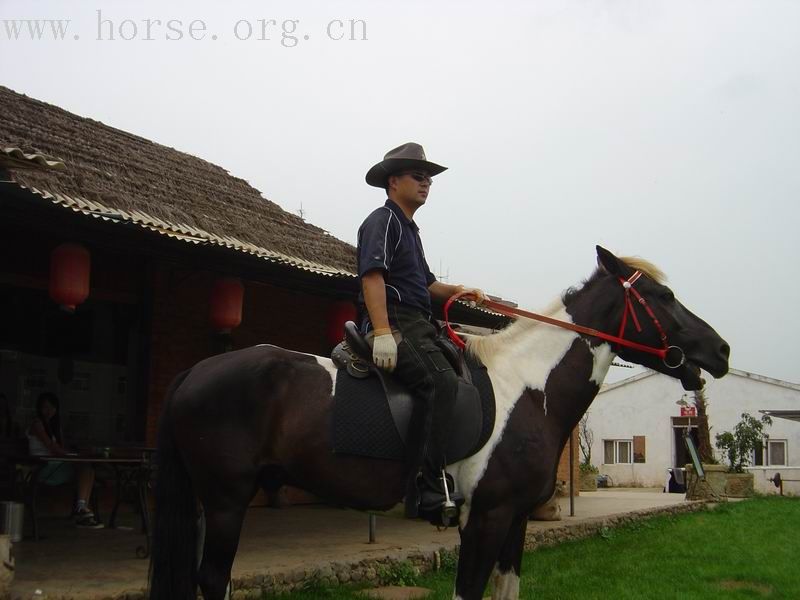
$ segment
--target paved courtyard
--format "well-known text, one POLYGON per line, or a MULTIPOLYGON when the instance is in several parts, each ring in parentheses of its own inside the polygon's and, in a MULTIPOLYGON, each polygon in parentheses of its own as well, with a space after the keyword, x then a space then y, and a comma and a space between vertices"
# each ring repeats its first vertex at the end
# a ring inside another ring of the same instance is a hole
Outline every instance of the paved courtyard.
MULTIPOLYGON (((249 509, 234 567, 234 579, 246 579, 254 576, 296 572, 320 567, 329 564, 411 554, 455 547, 458 542, 457 530, 438 531, 428 524, 387 517, 377 517, 376 543, 369 544, 367 514, 321 506, 301 506, 283 509, 260 507, 249 509)), ((144 543, 144 537, 134 531, 135 515, 123 515, 122 522, 131 529, 76 530, 64 517, 42 518, 42 531, 46 538, 39 541, 24 541, 13 546, 17 564, 12 597, 28 600, 40 589, 49 600, 60 598, 99 600, 123 597, 127 593, 142 591, 146 584, 148 561, 136 558, 136 548, 144 543)), ((553 522, 529 522, 529 530, 561 527, 577 521, 685 503, 683 495, 662 493, 651 490, 614 490, 581 493, 575 500, 575 517, 569 517, 569 498, 561 499, 563 521, 553 522)))

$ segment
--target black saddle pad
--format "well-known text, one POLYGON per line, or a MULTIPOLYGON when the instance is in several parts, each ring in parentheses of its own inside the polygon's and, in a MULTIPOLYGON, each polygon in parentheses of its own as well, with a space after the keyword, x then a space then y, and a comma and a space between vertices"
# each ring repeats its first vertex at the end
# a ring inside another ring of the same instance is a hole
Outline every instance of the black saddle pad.
MULTIPOLYGON (((341 368, 337 376, 332 424, 334 453, 393 460, 405 460, 410 453, 406 446, 406 440, 414 438, 408 432, 410 427, 421 426, 420 420, 415 418, 418 406, 412 396, 389 376, 383 374, 384 382, 375 372, 366 379, 356 379, 341 368)), ((466 362, 471 372, 472 385, 462 379, 459 383, 459 393, 450 423, 450 431, 446 454, 449 464, 475 454, 486 442, 494 428, 495 410, 494 393, 485 367, 470 359, 466 362)))

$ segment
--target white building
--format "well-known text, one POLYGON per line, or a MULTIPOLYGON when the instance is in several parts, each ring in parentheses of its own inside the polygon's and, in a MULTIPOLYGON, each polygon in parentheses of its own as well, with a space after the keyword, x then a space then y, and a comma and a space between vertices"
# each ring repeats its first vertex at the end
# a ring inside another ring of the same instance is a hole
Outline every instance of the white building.
MULTIPOLYGON (((588 426, 593 435, 592 462, 604 474, 609 475, 614 486, 664 486, 668 468, 685 465, 690 462, 683 438, 686 426, 692 431, 695 419, 681 415, 681 400, 692 403, 693 393, 684 391, 678 380, 649 371, 603 387, 589 410, 588 426)), ((728 375, 718 380, 709 378, 705 389, 713 447, 716 433, 733 429, 744 411, 758 418, 762 416, 761 411, 794 411, 795 420, 800 414, 800 385, 742 371, 731 369, 728 375)), ((769 480, 778 471, 784 480, 800 480, 800 422, 789 418, 774 417, 772 426, 767 427, 764 448, 754 458, 757 465, 750 468, 755 474, 755 489, 764 493, 777 493, 777 489, 769 480)), ((783 493, 800 495, 800 482, 786 482, 783 493)), ((719 459, 724 462, 724 457, 717 450, 719 459)))

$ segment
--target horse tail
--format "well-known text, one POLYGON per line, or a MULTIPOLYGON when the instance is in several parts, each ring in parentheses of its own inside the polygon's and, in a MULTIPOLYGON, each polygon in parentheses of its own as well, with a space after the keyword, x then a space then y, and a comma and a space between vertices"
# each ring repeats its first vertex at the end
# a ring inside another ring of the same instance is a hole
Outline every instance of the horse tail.
POLYGON ((197 593, 197 504, 190 477, 173 438, 173 425, 171 415, 171 402, 175 392, 189 373, 188 369, 175 378, 166 395, 163 412, 160 420, 157 447, 157 472, 154 492, 155 512, 149 578, 150 600, 195 600, 197 593))

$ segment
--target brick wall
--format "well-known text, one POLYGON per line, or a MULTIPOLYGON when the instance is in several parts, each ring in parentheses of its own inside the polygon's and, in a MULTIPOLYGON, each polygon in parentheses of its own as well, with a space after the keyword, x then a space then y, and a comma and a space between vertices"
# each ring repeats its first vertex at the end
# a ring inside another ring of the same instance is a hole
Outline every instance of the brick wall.
MULTIPOLYGON (((153 276, 153 309, 150 348, 150 373, 146 433, 147 444, 155 444, 158 420, 168 386, 177 374, 214 353, 213 333, 208 318, 210 292, 217 274, 159 266, 153 276)), ((302 293, 262 283, 245 281, 242 322, 232 333, 231 338, 234 350, 262 343, 268 343, 295 350, 323 355, 330 353, 331 346, 326 337, 327 325, 334 302, 331 298, 302 293)))
MULTIPOLYGON (((564 492, 568 493, 569 479, 569 441, 563 450, 560 459, 557 472, 557 480, 566 482, 567 487, 564 492)), ((578 466, 580 461, 580 457, 578 445, 578 428, 576 427, 573 436, 573 455, 574 463, 573 472, 575 495, 579 495, 580 477, 578 466)))

